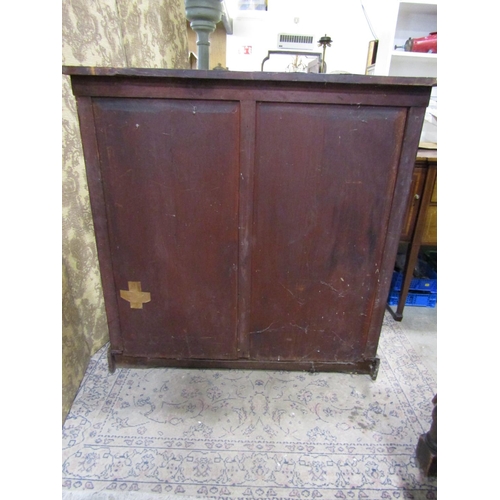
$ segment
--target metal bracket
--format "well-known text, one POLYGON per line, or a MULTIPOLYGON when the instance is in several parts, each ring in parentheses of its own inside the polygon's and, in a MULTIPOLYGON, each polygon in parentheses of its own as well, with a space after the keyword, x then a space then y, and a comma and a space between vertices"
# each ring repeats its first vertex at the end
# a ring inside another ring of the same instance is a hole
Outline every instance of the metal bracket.
POLYGON ((318 57, 320 68, 322 64, 322 57, 321 53, 317 52, 303 51, 295 51, 275 50, 269 50, 267 56, 263 60, 261 64, 261 71, 264 71, 264 66, 265 62, 269 60, 272 54, 279 55, 293 55, 313 56, 318 57))

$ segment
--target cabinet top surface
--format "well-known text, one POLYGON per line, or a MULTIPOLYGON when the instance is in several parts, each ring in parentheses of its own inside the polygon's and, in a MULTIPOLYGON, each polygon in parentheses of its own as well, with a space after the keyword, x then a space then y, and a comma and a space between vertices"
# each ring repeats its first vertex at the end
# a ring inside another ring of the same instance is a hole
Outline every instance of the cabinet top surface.
POLYGON ((365 85, 379 86, 383 85, 413 87, 431 87, 437 85, 437 79, 425 77, 396 77, 350 74, 331 74, 297 73, 245 72, 198 70, 189 70, 146 68, 118 68, 74 66, 63 66, 62 73, 66 75, 77 76, 118 77, 151 78, 168 78, 192 80, 197 80, 255 82, 287 82, 328 84, 365 85))
POLYGON ((417 154, 417 160, 427 160, 433 162, 437 162, 437 150, 419 148, 417 154))

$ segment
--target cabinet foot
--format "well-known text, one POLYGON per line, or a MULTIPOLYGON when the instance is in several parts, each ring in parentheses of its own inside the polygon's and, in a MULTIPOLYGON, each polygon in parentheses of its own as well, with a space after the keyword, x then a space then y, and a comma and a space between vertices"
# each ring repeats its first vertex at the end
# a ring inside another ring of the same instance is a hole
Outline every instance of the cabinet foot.
POLYGON ((116 364, 113 352, 112 351, 110 347, 108 350, 107 356, 108 362, 108 369, 110 373, 114 373, 116 369, 116 364))
POLYGON ((375 357, 370 365, 371 372, 370 373, 371 378, 375 381, 378 375, 379 368, 380 364, 380 359, 375 357))

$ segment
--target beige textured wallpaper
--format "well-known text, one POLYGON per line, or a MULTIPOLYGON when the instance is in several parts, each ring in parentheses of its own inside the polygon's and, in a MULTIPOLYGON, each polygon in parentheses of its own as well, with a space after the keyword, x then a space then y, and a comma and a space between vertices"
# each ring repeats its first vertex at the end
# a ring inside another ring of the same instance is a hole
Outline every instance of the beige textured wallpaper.
MULTIPOLYGON (((64 421, 81 382, 91 356, 108 341, 108 334, 92 219, 75 100, 71 91, 69 77, 62 76, 62 120, 62 197, 63 201, 62 214, 63 257, 62 270, 62 314, 63 318, 62 347, 62 378, 63 382, 62 417, 64 421)), ((188 48, 184 0, 62 0, 62 65, 69 65, 117 67, 139 67, 188 68, 188 48)))

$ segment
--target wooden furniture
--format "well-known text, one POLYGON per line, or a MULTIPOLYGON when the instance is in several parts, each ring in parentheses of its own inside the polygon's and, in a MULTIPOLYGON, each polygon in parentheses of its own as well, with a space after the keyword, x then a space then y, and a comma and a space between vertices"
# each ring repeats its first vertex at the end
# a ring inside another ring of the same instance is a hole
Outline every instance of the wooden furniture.
POLYGON ((321 74, 285 74, 66 67, 77 102, 110 336, 110 365, 247 368, 345 371, 370 374, 375 379, 378 367, 377 347, 407 201, 422 122, 434 80, 321 74))
POLYGON ((399 321, 403 320, 403 312, 408 294, 411 281, 413 277, 413 271, 417 262, 419 251, 422 245, 437 246, 437 150, 431 150, 419 149, 417 154, 410 193, 408 206, 401 236, 401 240, 406 246, 406 257, 403 272, 403 281, 396 310, 388 305, 388 309, 395 320, 399 321))
POLYGON ((434 406, 432 413, 432 420, 430 428, 428 432, 420 436, 416 448, 416 459, 419 466, 426 476, 437 476, 437 393, 432 400, 434 406))

